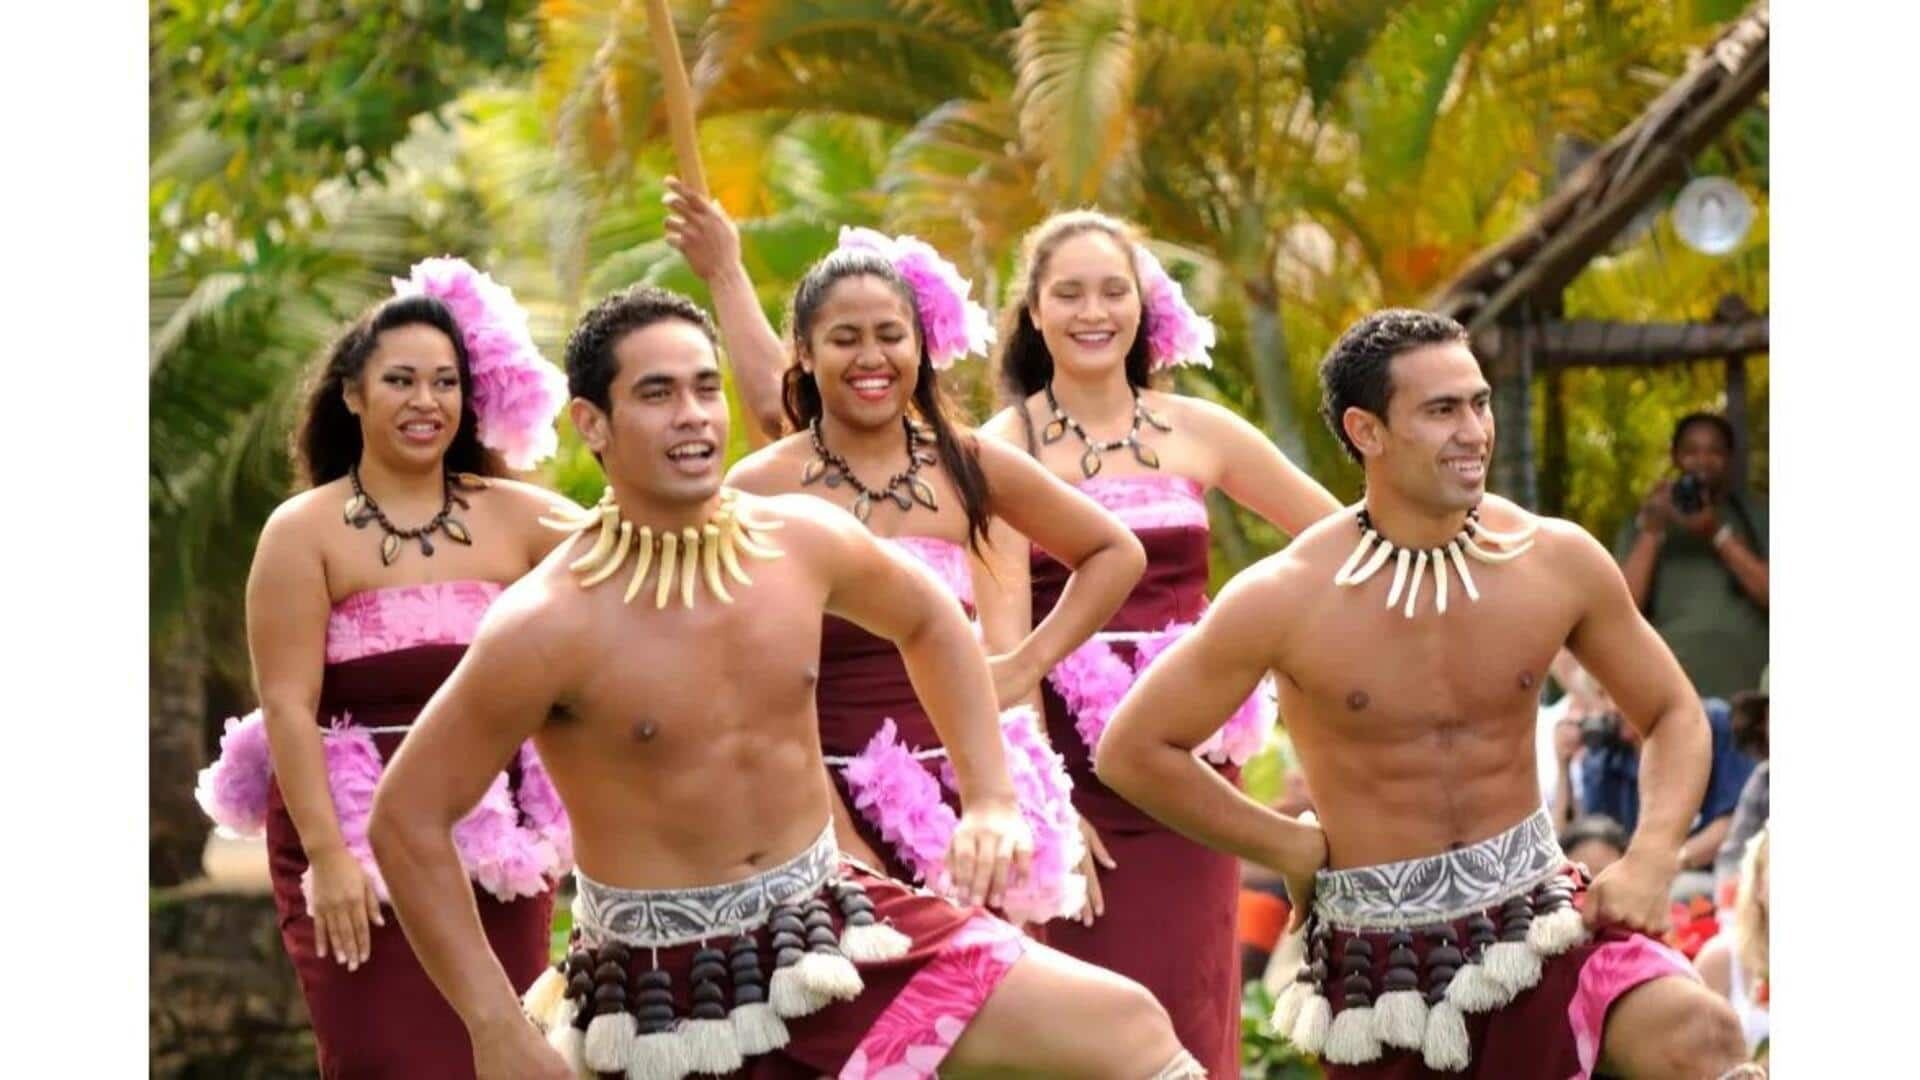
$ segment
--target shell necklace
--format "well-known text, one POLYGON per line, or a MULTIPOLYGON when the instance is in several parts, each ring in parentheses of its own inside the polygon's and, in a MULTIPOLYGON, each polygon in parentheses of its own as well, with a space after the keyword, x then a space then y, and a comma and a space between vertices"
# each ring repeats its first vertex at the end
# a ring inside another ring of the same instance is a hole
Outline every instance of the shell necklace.
POLYGON ((1450 562, 1469 600, 1477 603, 1480 595, 1468 568, 1468 559, 1488 564, 1504 563, 1522 555, 1532 547, 1539 523, 1533 522, 1517 533, 1499 533, 1480 524, 1478 506, 1469 510, 1461 531, 1444 546, 1425 550, 1408 549, 1393 542, 1376 531, 1367 508, 1362 507, 1355 518, 1362 534, 1359 544, 1333 578, 1336 587, 1357 587, 1371 578, 1392 559, 1396 566, 1385 606, 1392 609, 1404 599, 1404 617, 1411 619, 1415 615, 1418 598, 1429 563, 1433 569, 1435 610, 1444 615, 1449 602, 1448 567, 1450 562))
POLYGON ((629 604, 639 592, 651 569, 658 566, 654 594, 656 610, 665 607, 677 584, 682 607, 693 608, 697 583, 704 581, 707 590, 723 603, 734 602, 722 578, 722 570, 740 586, 752 585, 739 560, 739 552, 763 561, 779 557, 783 553, 759 535, 783 527, 781 522, 752 519, 737 506, 738 491, 726 487, 721 490, 719 508, 704 526, 660 530, 657 540, 653 528, 624 520, 609 487, 594 507, 561 509, 539 520, 544 526, 579 535, 597 528, 600 532, 592 549, 569 565, 583 588, 595 587, 618 571, 632 552, 638 557, 623 598, 629 604))

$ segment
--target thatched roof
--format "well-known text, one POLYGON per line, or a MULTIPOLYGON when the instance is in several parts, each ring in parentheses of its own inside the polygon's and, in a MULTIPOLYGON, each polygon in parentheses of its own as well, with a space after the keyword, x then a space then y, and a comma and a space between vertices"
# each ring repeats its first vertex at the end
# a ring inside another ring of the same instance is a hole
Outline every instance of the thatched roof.
POLYGON ((1648 202, 1685 174, 1687 163, 1765 89, 1768 77, 1769 21, 1767 0, 1760 0, 1734 22, 1643 113, 1577 169, 1512 236, 1480 253, 1428 303, 1431 309, 1454 317, 1475 331, 1488 330, 1529 299, 1555 297, 1648 202))

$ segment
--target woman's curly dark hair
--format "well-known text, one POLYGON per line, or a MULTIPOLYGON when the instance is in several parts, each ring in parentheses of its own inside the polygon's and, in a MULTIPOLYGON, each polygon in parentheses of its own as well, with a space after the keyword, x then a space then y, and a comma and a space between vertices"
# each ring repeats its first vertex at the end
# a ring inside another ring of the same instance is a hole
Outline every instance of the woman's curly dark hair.
POLYGON ((361 377, 384 332, 411 325, 428 325, 443 332, 452 343, 459 374, 461 409, 458 427, 442 462, 447 471, 503 477, 507 472, 499 458, 479 442, 473 405, 470 361, 463 337, 449 309, 437 299, 422 295, 392 298, 371 309, 342 334, 310 372, 303 413, 293 432, 291 449, 302 483, 315 488, 346 475, 364 451, 360 420, 346 407, 344 389, 361 377))

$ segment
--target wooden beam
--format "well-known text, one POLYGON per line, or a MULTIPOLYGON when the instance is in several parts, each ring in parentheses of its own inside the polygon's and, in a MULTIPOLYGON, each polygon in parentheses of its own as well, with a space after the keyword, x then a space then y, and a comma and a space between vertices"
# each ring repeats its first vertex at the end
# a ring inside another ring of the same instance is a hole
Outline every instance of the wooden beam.
POLYGON ((1472 338, 1476 355, 1487 358, 1507 356, 1513 337, 1524 334, 1532 341, 1532 366, 1537 370, 1582 366, 1654 366, 1767 352, 1769 348, 1769 320, 1764 313, 1722 323, 1638 323, 1598 320, 1573 320, 1549 322, 1526 328, 1497 326, 1477 331, 1472 338))
POLYGON ((1516 234, 1484 251, 1429 300, 1428 308, 1461 320, 1476 331, 1499 323, 1518 303, 1558 293, 1660 191, 1684 174, 1686 163, 1767 87, 1769 20, 1766 2, 1758 3, 1729 27, 1706 52, 1634 121, 1569 177, 1560 190, 1543 202, 1516 234))
POLYGON ((1538 339, 1524 327, 1511 327, 1504 340, 1504 352, 1492 355, 1495 360, 1487 365, 1493 392, 1493 409, 1496 422, 1492 485, 1493 489, 1531 510, 1540 509, 1533 434, 1531 388, 1538 339))

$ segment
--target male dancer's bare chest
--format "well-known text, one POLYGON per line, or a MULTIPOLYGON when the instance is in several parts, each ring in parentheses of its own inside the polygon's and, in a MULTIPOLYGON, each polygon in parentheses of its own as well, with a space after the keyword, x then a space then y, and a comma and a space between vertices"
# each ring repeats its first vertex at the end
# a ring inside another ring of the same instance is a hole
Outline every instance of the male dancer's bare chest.
POLYGON ((1572 617, 1562 596, 1516 579, 1498 593, 1484 591, 1478 603, 1452 605, 1445 614, 1423 609, 1410 618, 1362 590, 1344 594, 1316 611, 1310 632, 1297 634, 1289 649, 1281 689, 1283 710, 1308 713, 1323 723, 1358 738, 1411 736, 1426 728, 1451 725, 1469 727, 1533 716, 1548 665, 1571 629, 1572 617))

